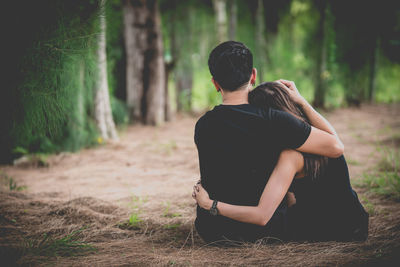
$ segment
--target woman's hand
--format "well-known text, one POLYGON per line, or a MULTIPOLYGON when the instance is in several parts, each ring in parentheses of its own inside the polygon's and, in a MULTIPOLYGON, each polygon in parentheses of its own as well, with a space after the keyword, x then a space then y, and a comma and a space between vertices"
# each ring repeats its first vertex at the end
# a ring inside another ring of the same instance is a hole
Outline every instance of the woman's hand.
POLYGON ((276 81, 284 85, 284 87, 287 91, 294 102, 300 105, 303 105, 306 100, 301 95, 298 90, 294 82, 286 80, 280 79, 276 81))
POLYGON ((288 191, 286 195, 287 197, 287 203, 288 207, 291 207, 296 204, 296 200, 295 195, 293 192, 288 191))
POLYGON ((209 197, 209 196, 208 192, 204 189, 200 183, 198 183, 193 187, 193 191, 192 196, 196 201, 199 206, 204 209, 209 210, 211 209, 212 203, 213 202, 209 197))

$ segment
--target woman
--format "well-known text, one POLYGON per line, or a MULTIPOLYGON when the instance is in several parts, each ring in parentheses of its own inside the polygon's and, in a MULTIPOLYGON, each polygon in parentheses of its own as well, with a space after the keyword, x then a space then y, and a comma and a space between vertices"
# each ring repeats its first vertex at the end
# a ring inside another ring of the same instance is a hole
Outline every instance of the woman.
MULTIPOLYGON (((285 238, 289 239, 304 240, 366 240, 368 233, 368 214, 362 206, 356 194, 351 187, 347 165, 343 156, 336 158, 329 158, 316 155, 304 154, 291 150, 285 150, 281 154, 275 168, 270 177, 257 206, 241 206, 215 201, 210 199, 206 190, 202 187, 200 182, 194 187, 193 196, 201 208, 209 210, 213 204, 217 207, 218 214, 241 222, 255 224, 268 227, 268 223, 277 208, 286 195, 289 207, 287 217, 288 226, 285 238), (290 184, 290 192, 286 192, 290 184), (297 178, 292 182, 293 177, 297 178)), ((301 106, 294 101, 293 92, 281 83, 277 82, 268 82, 260 85, 249 93, 249 103, 264 108, 270 107, 288 112, 305 122, 310 123, 301 106)))

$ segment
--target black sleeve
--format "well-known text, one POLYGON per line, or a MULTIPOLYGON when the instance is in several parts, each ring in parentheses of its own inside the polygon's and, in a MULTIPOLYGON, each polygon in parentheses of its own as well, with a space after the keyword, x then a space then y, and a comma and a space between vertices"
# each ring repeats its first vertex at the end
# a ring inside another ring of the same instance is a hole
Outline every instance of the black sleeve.
POLYGON ((289 113, 271 108, 269 110, 270 128, 273 134, 274 141, 277 142, 276 144, 283 149, 288 148, 294 149, 299 147, 304 144, 310 134, 311 130, 311 126, 307 123, 302 121, 289 113))

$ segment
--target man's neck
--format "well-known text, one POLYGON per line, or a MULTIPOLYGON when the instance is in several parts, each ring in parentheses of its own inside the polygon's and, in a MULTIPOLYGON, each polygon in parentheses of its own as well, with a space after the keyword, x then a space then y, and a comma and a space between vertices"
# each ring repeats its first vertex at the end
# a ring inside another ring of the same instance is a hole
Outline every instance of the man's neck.
POLYGON ((244 88, 240 88, 237 90, 232 92, 226 91, 223 92, 222 97, 222 104, 225 105, 235 105, 248 104, 248 97, 249 89, 247 86, 244 88))

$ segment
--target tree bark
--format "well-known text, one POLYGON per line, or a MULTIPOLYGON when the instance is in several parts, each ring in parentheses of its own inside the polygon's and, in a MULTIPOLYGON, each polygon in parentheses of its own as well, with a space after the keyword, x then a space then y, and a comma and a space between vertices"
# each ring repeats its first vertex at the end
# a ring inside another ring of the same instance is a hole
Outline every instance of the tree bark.
POLYGON ((193 70, 191 65, 189 64, 183 64, 183 67, 175 72, 176 79, 177 99, 177 110, 182 112, 185 108, 189 110, 191 109, 191 95, 193 83, 193 70))
POLYGON ((371 52, 370 67, 368 91, 368 97, 370 102, 374 102, 375 100, 375 83, 377 64, 377 60, 379 48, 379 37, 377 37, 374 44, 373 48, 371 52))
POLYGON ((145 123, 148 124, 158 125, 165 121, 165 117, 164 113, 165 107, 165 68, 163 56, 163 49, 161 29, 161 20, 158 8, 157 1, 153 0, 154 1, 147 1, 149 5, 148 6, 150 13, 149 19, 154 21, 148 23, 153 27, 149 27, 147 40, 148 48, 145 54, 145 66, 144 85, 146 101, 145 123))
POLYGON ((227 21, 226 4, 226 0, 213 0, 213 5, 215 12, 216 16, 217 32, 218 36, 217 37, 218 43, 221 43, 227 40, 227 21))
POLYGON ((163 55, 163 46, 162 41, 160 15, 158 9, 157 1, 153 0, 125 0, 124 5, 124 23, 125 47, 127 55, 127 104, 130 110, 131 119, 136 120, 140 120, 146 124, 158 125, 165 121, 165 84, 165 69, 163 55))
POLYGON ((231 40, 235 40, 236 38, 237 20, 237 0, 229 0, 229 39, 231 40))
POLYGON ((170 62, 165 64, 165 106, 164 105, 165 111, 164 109, 165 117, 165 121, 170 121, 173 119, 173 115, 170 100, 169 87, 168 83, 170 74, 172 70, 174 67, 174 62, 170 62))
MULTIPOLYGON (((172 110, 168 84, 170 75, 173 70, 174 70, 177 58, 176 37, 176 11, 169 13, 168 23, 170 42, 170 55, 169 60, 165 60, 165 120, 168 121, 172 120, 174 115, 172 110)), ((175 11, 177 0, 169 0, 169 7, 175 11)))
POLYGON ((178 112, 185 110, 191 110, 191 100, 193 81, 193 64, 191 55, 192 53, 192 48, 194 44, 193 33, 193 15, 194 13, 191 5, 186 4, 182 9, 183 13, 181 19, 183 19, 183 25, 181 25, 180 31, 186 32, 185 36, 180 35, 176 35, 174 31, 171 31, 171 50, 176 61, 176 66, 174 69, 175 84, 176 92, 176 106, 178 112), (188 53, 191 56, 187 56, 188 53))
POLYGON ((325 107, 325 102, 326 84, 324 75, 326 71, 327 46, 326 41, 326 22, 327 4, 325 0, 322 0, 319 6, 320 19, 319 20, 317 33, 316 40, 318 44, 319 51, 317 52, 316 65, 316 74, 314 95, 314 99, 313 104, 317 107, 325 107))
POLYGON ((98 69, 99 73, 98 82, 98 87, 95 94, 95 117, 101 136, 104 140, 113 139, 118 139, 118 137, 115 126, 112 116, 109 93, 107 74, 106 46, 106 38, 105 34, 106 30, 105 12, 104 8, 105 0, 100 1, 100 8, 101 12, 100 19, 100 32, 97 51, 98 55, 98 69))
POLYGON ((139 27, 139 25, 145 25, 147 15, 147 11, 144 5, 141 6, 135 5, 134 1, 126 1, 123 7, 124 28, 124 32, 126 56, 126 72, 127 104, 129 111, 131 120, 142 120, 141 111, 141 101, 143 93, 143 83, 144 55, 143 51, 146 45, 146 32, 144 27, 139 27))
POLYGON ((266 63, 266 45, 265 41, 264 14, 263 16, 264 11, 263 2, 262 0, 258 0, 257 8, 256 12, 255 39, 256 66, 258 70, 257 74, 259 82, 263 82, 264 63, 265 65, 266 63))

